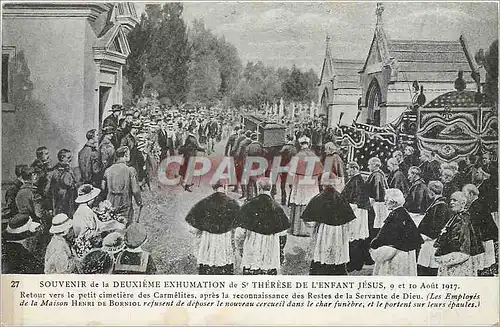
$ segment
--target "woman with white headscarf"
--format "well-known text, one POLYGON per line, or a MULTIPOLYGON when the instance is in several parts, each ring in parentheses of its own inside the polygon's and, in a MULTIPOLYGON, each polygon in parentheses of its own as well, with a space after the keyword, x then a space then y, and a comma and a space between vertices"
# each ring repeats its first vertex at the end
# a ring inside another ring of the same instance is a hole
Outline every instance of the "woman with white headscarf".
POLYGON ((403 206, 405 200, 402 192, 398 189, 386 189, 385 200, 387 207, 390 212, 378 234, 371 243, 371 248, 370 253, 375 263, 373 275, 384 276, 417 276, 416 250, 420 247, 423 242, 417 227, 406 210, 403 206))

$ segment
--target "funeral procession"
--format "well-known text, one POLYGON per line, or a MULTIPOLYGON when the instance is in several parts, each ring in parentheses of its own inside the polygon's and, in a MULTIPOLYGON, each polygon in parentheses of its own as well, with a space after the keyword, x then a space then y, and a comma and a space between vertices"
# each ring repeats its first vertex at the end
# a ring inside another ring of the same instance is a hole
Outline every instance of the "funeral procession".
POLYGON ((1 253, 3 274, 261 275, 459 276, 498 276, 498 8, 495 2, 424 3, 410 2, 309 3, 275 2, 166 2, 162 3, 118 2, 10 2, 2 4, 2 205, 1 253))

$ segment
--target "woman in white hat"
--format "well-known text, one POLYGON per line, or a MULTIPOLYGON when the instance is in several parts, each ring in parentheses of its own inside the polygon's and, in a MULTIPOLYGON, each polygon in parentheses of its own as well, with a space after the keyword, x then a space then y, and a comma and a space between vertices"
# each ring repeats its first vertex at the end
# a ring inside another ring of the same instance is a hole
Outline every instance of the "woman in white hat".
POLYGON ((98 227, 97 217, 91 207, 96 197, 100 194, 101 190, 96 188, 89 184, 85 184, 80 186, 78 190, 78 196, 74 202, 80 205, 75 212, 73 219, 73 226, 75 237, 78 237, 89 230, 97 231, 98 227))
POLYGON ((96 188, 89 184, 84 184, 78 188, 78 196, 74 203, 80 204, 73 217, 73 228, 75 236, 75 251, 77 256, 81 258, 93 248, 97 246, 97 244, 100 240, 99 223, 96 213, 91 208, 95 199, 100 193, 100 189, 96 188))
POLYGON ((74 273, 76 270, 76 264, 75 257, 67 240, 67 238, 73 225, 71 219, 65 214, 61 213, 54 216, 50 230, 50 233, 53 234, 52 238, 47 248, 45 256, 45 274, 59 274, 74 273))
POLYGON ((1 270, 3 274, 43 274, 43 263, 38 260, 29 249, 29 240, 35 237, 38 229, 40 228, 40 224, 33 221, 29 215, 18 213, 9 219, 8 224, 5 230, 2 230, 2 261, 1 270))

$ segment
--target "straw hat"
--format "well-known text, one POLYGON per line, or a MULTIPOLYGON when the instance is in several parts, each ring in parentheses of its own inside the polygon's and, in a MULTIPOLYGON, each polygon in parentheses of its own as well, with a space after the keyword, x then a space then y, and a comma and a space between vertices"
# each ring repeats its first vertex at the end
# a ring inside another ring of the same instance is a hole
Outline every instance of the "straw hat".
POLYGON ((50 233, 55 234, 63 233, 71 228, 73 224, 71 219, 66 215, 66 214, 62 213, 61 214, 57 214, 52 220, 52 226, 49 231, 50 233))
POLYGON ((128 248, 132 248, 132 249, 136 248, 140 246, 146 241, 147 237, 147 233, 145 229, 142 225, 135 223, 129 226, 125 234, 125 243, 128 248))
POLYGON ((114 231, 116 232, 112 232, 106 236, 103 240, 102 245, 102 249, 110 253, 114 254, 119 252, 125 247, 124 238, 122 234, 118 232, 114 231))
POLYGON ((29 215, 25 214, 18 213, 9 220, 5 233, 5 240, 22 240, 32 236, 36 231, 40 224, 32 221, 32 219, 29 215))
POLYGON ((92 186, 93 185, 87 184, 83 184, 85 185, 80 186, 78 190, 78 196, 76 200, 75 201, 77 204, 89 202, 95 198, 100 194, 101 190, 92 186))

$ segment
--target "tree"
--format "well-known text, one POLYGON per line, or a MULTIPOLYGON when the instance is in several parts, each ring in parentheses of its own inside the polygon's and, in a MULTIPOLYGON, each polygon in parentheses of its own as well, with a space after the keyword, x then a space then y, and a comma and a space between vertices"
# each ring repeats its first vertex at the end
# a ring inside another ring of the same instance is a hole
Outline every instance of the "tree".
POLYGON ((216 49, 216 53, 220 67, 220 75, 221 79, 220 90, 221 97, 228 96, 232 89, 236 87, 242 67, 240 58, 239 58, 237 50, 234 45, 226 42, 224 37, 217 39, 218 45, 216 49))
POLYGON ((164 86, 157 90, 160 97, 164 97, 169 98, 172 102, 177 104, 185 101, 188 91, 187 75, 190 52, 186 25, 181 17, 183 11, 183 7, 182 3, 165 3, 161 12, 158 12, 156 5, 146 5, 146 11, 150 17, 150 22, 151 26, 154 30, 153 35, 154 35, 150 49, 148 60, 148 69, 153 77, 161 76, 164 86))
POLYGON ((131 87, 132 91, 132 96, 135 98, 141 96, 146 78, 147 68, 147 54, 149 51, 149 46, 151 34, 151 30, 148 30, 146 13, 145 15, 143 12, 140 23, 128 34, 128 40, 131 51, 127 59, 126 65, 124 67, 124 75, 131 87))

